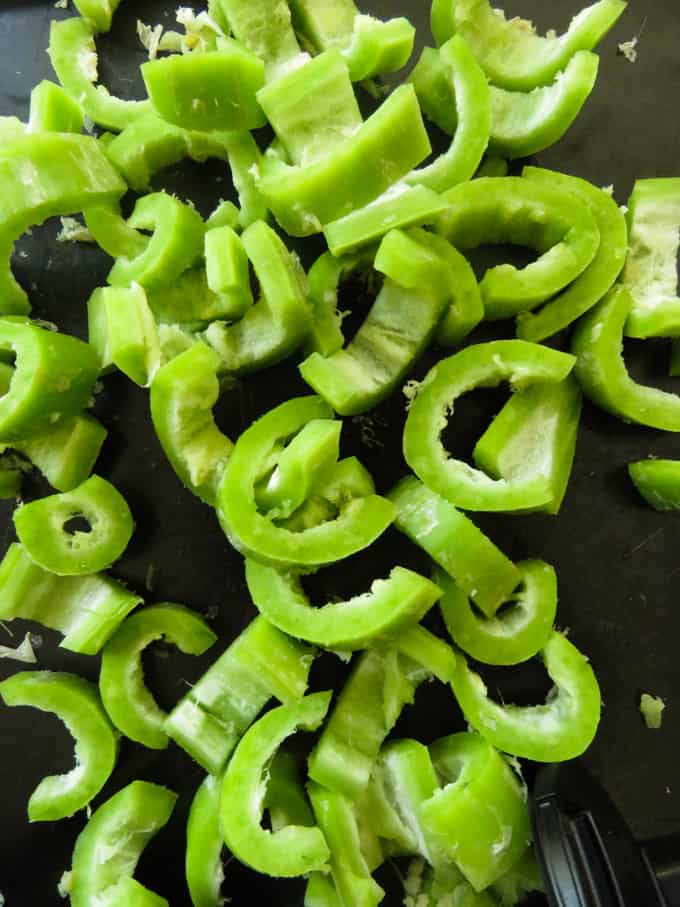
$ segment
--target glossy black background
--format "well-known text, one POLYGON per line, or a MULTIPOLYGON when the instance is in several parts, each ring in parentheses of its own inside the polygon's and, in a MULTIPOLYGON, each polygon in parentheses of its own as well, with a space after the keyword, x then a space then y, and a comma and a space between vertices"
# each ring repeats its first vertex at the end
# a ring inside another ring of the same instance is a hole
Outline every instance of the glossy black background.
MULTIPOLYGON (((560 517, 479 517, 479 522, 513 558, 541 557, 558 567, 560 585, 559 626, 571 628, 571 638, 590 655, 601 681, 605 706, 600 734, 585 760, 612 794, 640 838, 665 834, 680 827, 680 759, 678 642, 680 638, 680 516, 656 514, 637 498, 627 479, 625 464, 649 454, 680 457, 680 440, 673 435, 625 425, 586 404, 572 480, 560 517), (669 702, 662 731, 645 730, 636 706, 644 689, 663 696, 669 702)), ((220 652, 254 613, 244 585, 241 559, 227 546, 211 511, 182 489, 166 462, 149 423, 147 394, 119 375, 106 378, 95 410, 110 432, 96 470, 111 479, 129 500, 138 526, 129 551, 113 572, 154 601, 177 600, 212 616, 220 652)), ((601 73, 596 90, 569 135, 537 161, 614 187, 617 199, 624 204, 635 177, 670 176, 680 173, 680 124, 676 100, 680 86, 680 14, 672 0, 634 2, 601 47, 601 73), (634 66, 616 52, 617 44, 641 32, 638 61, 634 66)), ((55 888, 85 818, 28 826, 25 801, 41 776, 69 769, 73 750, 68 735, 53 716, 1 707, 0 712, 0 888, 9 907, 61 904, 55 888)), ((109 264, 104 254, 88 247, 56 244, 52 222, 18 243, 14 271, 31 294, 35 315, 56 321, 62 329, 84 336, 86 298, 104 280, 109 264)), ((98 803, 135 777, 164 782, 182 794, 173 819, 143 854, 137 876, 177 907, 189 905, 183 879, 183 840, 186 811, 202 771, 177 748, 155 753, 124 741, 117 769, 98 803)), ((45 51, 50 21, 68 14, 41 0, 5 1, 0 8, 0 113, 27 116, 29 88, 52 73, 45 51)), ((135 19, 171 25, 173 13, 170 3, 124 0, 110 36, 101 41, 103 81, 122 96, 141 96, 135 67, 144 60, 135 35, 135 19)), ((348 420, 343 436, 344 451, 360 455, 384 490, 405 471, 399 441, 404 415, 403 400, 394 398, 378 409, 370 423, 348 420)), ((218 421, 234 437, 256 416, 305 388, 292 363, 250 378, 219 404, 218 421)), ((393 532, 374 549, 315 579, 318 594, 352 592, 396 563, 422 564, 419 553, 393 532)), ((397 732, 427 741, 463 726, 450 692, 428 684, 401 721, 397 732)), ((230 191, 229 175, 222 164, 184 165, 160 175, 154 184, 193 198, 205 214, 230 191)), ((157 647, 146 659, 147 679, 164 706, 169 706, 218 653, 194 660, 157 647)), ((232 860, 224 889, 234 905, 301 905, 300 885, 259 879, 232 860)), ((450 440, 457 451, 469 450, 503 397, 480 391, 458 410, 450 440)), ((670 389, 679 385, 666 378, 667 343, 626 344, 632 374, 670 389)), ((531 16, 543 28, 563 28, 580 5, 576 0, 507 0, 507 12, 531 16)), ((529 702, 544 694, 546 684, 539 669, 532 666, 487 675, 507 698, 529 702)), ((75 671, 96 680, 98 662, 57 649, 58 636, 34 626, 43 638, 38 667, 75 671)), ((376 2, 364 4, 375 15, 409 15, 419 26, 419 44, 430 42, 426 2, 376 2)), ((338 664, 328 655, 314 669, 314 685, 319 689, 341 676, 338 664)), ((391 890, 386 904, 401 903, 397 872, 387 866, 380 879, 391 890)), ((3 550, 13 537, 10 505, 1 506, 0 545, 3 550)), ((0 628, 0 643, 17 644, 26 628, 14 621, 14 641, 0 628)), ((299 250, 309 263, 320 245, 312 241, 299 250)), ((47 492, 35 479, 26 485, 26 497, 47 492)), ((2 660, 0 676, 7 676, 21 666, 2 660)), ((415 376, 423 374, 438 355, 433 350, 415 376)))

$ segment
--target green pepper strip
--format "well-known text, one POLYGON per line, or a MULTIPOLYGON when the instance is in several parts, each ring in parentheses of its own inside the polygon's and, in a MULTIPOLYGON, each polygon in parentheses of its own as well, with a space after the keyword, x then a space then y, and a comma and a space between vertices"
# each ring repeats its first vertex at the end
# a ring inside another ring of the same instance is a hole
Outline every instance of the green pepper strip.
POLYGON ((629 375, 623 357, 623 334, 625 325, 634 301, 627 288, 618 285, 597 306, 589 311, 577 326, 572 339, 572 350, 577 358, 574 373, 586 395, 599 406, 625 420, 665 431, 680 431, 680 396, 654 388, 638 384, 629 375))
POLYGON ((496 266, 487 271, 480 284, 487 319, 496 321, 533 309, 553 296, 578 277, 590 264, 598 250, 600 239, 596 221, 588 204, 564 190, 515 177, 492 178, 486 177, 456 186, 443 195, 451 207, 438 223, 437 231, 459 249, 472 249, 484 244, 510 243, 535 249, 539 254, 538 260, 520 269, 508 264, 496 266))
POLYGON ((166 788, 144 781, 133 781, 99 807, 78 837, 73 853, 70 886, 71 907, 91 907, 95 903, 141 905, 145 907, 167 906, 167 901, 161 898, 149 899, 143 896, 152 894, 138 884, 131 886, 131 876, 146 844, 167 823, 178 796, 166 788), (137 902, 136 897, 145 898, 137 902))
POLYGON ((96 85, 98 63, 93 28, 85 19, 74 17, 51 23, 48 53, 55 72, 61 84, 69 95, 80 104, 85 115, 95 123, 108 129, 122 130, 137 118, 152 111, 150 101, 125 101, 111 95, 103 85, 96 85))
POLYGON ((258 187, 258 181, 260 177, 260 167, 263 157, 256 142, 249 131, 226 133, 224 141, 233 183, 238 195, 240 212, 239 217, 239 225, 243 230, 259 220, 268 220, 268 204, 258 187))
POLYGON ((385 892, 372 878, 370 866, 362 847, 361 832, 351 801, 340 793, 328 790, 317 784, 311 783, 308 789, 315 815, 330 849, 330 865, 339 907, 377 907, 383 900, 385 892))
POLYGON ((148 387, 160 366, 161 352, 158 329, 144 290, 140 285, 134 283, 130 288, 114 287, 97 288, 88 302, 88 319, 89 341, 99 354, 102 370, 113 364, 135 383, 141 387, 148 387))
POLYGON ((329 418, 332 414, 329 407, 319 397, 304 397, 288 401, 259 419, 240 436, 229 459, 218 490, 217 509, 221 525, 233 545, 246 556, 279 567, 298 567, 309 570, 344 558, 363 549, 378 537, 393 520, 393 507, 387 500, 374 494, 352 500, 341 506, 335 519, 301 532, 293 532, 277 526, 258 512, 255 499, 257 483, 272 455, 281 443, 293 437, 313 418, 329 418))
POLYGON ((627 229, 625 217, 611 195, 582 179, 535 167, 525 167, 522 172, 522 178, 546 185, 562 188, 583 200, 591 209, 600 232, 600 245, 594 259, 585 271, 568 287, 536 313, 520 313, 517 320, 517 336, 523 339, 538 342, 544 340, 566 327, 599 302, 613 285, 622 270, 627 254, 627 229))
POLYGON ((418 622, 436 601, 440 593, 436 586, 412 571, 399 567, 394 568, 387 579, 375 580, 368 592, 341 602, 328 603, 321 607, 312 606, 306 596, 299 579, 295 574, 280 571, 247 559, 246 564, 246 578, 252 599, 262 614, 281 630, 296 638, 327 648, 348 651, 364 648, 377 642, 391 641, 411 625, 418 622))
POLYGON ((477 443, 473 452, 473 458, 477 467, 493 478, 514 481, 541 471, 548 476, 553 492, 553 499, 539 509, 553 515, 559 512, 566 492, 573 465, 582 401, 579 384, 572 376, 557 383, 538 383, 514 393, 477 443))
POLYGON ((22 441, 37 435, 54 424, 59 418, 76 414, 88 403, 99 371, 96 353, 91 347, 76 338, 41 328, 27 321, 17 321, 9 319, 0 319, 0 358, 5 359, 14 354, 16 359, 8 390, 0 400, 0 443, 22 441))
POLYGON ((206 230, 204 242, 207 287, 223 301, 222 311, 218 315, 228 320, 237 320, 243 316, 254 302, 250 282, 248 257, 242 241, 231 226, 226 225, 206 230))
POLYGON ((628 203, 628 223, 630 230, 629 250, 622 281, 633 297, 633 304, 625 326, 625 336, 640 338, 655 336, 680 336, 680 306, 676 261, 680 240, 680 179, 641 179, 636 182, 628 203))
MULTIPOLYGON (((185 271, 176 278, 172 285, 150 291, 147 295, 148 304, 159 327, 184 329, 195 332, 203 330, 213 321, 222 319, 230 321, 236 316, 234 307, 236 300, 234 294, 213 292, 208 284, 208 275, 205 267, 195 267, 185 271)), ((249 282, 242 287, 243 295, 249 286, 249 282)))
POLYGON ((334 885, 331 879, 319 873, 312 873, 307 883, 304 900, 304 907, 342 907, 334 885))
POLYGON ((443 784, 422 806, 422 821, 439 846, 446 852, 477 891, 481 891, 496 881, 518 861, 526 850, 530 840, 529 816, 523 790, 517 777, 499 753, 477 734, 463 733, 440 739, 432 745, 431 752, 434 766, 443 784))
POLYGON ((293 14, 293 21, 296 28, 314 48, 320 51, 337 47, 346 59, 353 81, 361 81, 401 69, 409 61, 413 47, 415 30, 405 17, 383 21, 360 14, 353 0, 291 0, 290 4, 293 14))
POLYGON ((111 26, 113 16, 119 4, 120 0, 74 0, 74 5, 83 17, 90 22, 97 32, 108 32, 111 26))
POLYGON ((275 831, 264 830, 260 824, 264 806, 265 786, 262 779, 267 765, 284 739, 298 729, 313 731, 319 727, 328 709, 331 692, 311 694, 294 704, 280 706, 266 714, 244 734, 231 759, 224 777, 221 799, 220 824, 227 846, 240 861, 260 872, 276 877, 292 877, 314 871, 326 871, 329 851, 321 831, 317 826, 287 825, 275 831))
POLYGON ((95 573, 108 567, 121 556, 128 544, 134 529, 134 522, 126 501, 113 485, 94 474, 80 486, 71 491, 45 497, 20 506, 13 514, 14 525, 20 542, 33 561, 45 570, 60 576, 72 576, 95 573), (82 517, 90 527, 86 530, 70 530, 66 528, 70 520, 82 517))
POLYGON ((216 489, 233 446, 231 442, 216 426, 211 410, 219 398, 220 388, 217 376, 219 361, 217 354, 203 343, 198 342, 166 364, 157 372, 151 384, 150 397, 151 414, 154 428, 165 453, 183 485, 208 504, 214 504, 216 489))
POLYGON ((59 86, 48 80, 43 80, 32 90, 30 98, 30 111, 27 132, 32 133, 48 132, 69 133, 80 133, 83 128, 84 117, 80 105, 75 101, 59 86))
POLYGON ((255 94, 264 84, 264 67, 262 61, 236 42, 229 39, 221 39, 219 50, 183 55, 176 54, 144 63, 141 67, 142 76, 156 112, 170 123, 186 129, 201 131, 233 131, 258 128, 266 123, 255 94))
POLYGON ((557 606, 557 581, 554 569, 543 561, 529 560, 517 564, 521 579, 520 587, 507 598, 505 604, 510 604, 499 617, 484 618, 476 612, 463 589, 442 570, 435 571, 435 580, 445 592, 439 604, 448 631, 455 643, 477 661, 497 665, 514 665, 527 660, 543 649, 552 632, 557 606))
POLYGON ((0 269, 0 293, 2 300, 2 312, 9 314, 25 314, 31 309, 26 294, 12 276, 9 260, 14 240, 31 227, 52 216, 73 214, 89 206, 110 203, 124 194, 126 186, 101 151, 94 138, 70 134, 40 133, 21 136, 2 144, 0 148, 0 187, 3 198, 3 207, 0 213, 0 250, 3 254, 0 269))
POLYGON ((240 320, 232 324, 219 321, 213 322, 204 333, 205 340, 220 354, 223 371, 238 374, 252 372, 283 360, 301 344, 309 329, 311 321, 311 310, 306 297, 306 279, 299 261, 287 248, 276 232, 262 220, 246 228, 241 238, 260 285, 261 297, 240 320))
POLYGON ((152 641, 163 639, 176 645, 183 652, 193 655, 200 655, 213 645, 217 638, 201 617, 180 605, 164 603, 140 610, 126 619, 104 648, 99 682, 101 697, 107 712, 114 724, 126 737, 152 749, 164 749, 170 740, 162 727, 167 716, 159 707, 144 683, 141 653, 152 641))
POLYGON ((492 618, 501 605, 508 599, 521 581, 521 572, 481 531, 474 523, 447 501, 412 476, 398 483, 388 496, 396 508, 395 526, 430 555, 475 603, 488 618, 492 618))
POLYGON ((183 748, 211 774, 220 774, 239 740, 272 696, 288 705, 304 697, 313 656, 308 648, 282 634, 262 617, 257 617, 235 640, 173 709, 164 724, 164 731, 183 748))
POLYGON ((281 3, 276 0, 216 0, 216 5, 235 38, 265 63, 265 73, 268 80, 276 78, 279 72, 283 72, 302 55, 291 21, 291 13, 287 3, 281 3))
POLYGON ((223 901, 220 895, 221 886, 225 878, 221 856, 224 844, 219 825, 221 779, 209 774, 199 787, 192 801, 188 819, 186 835, 187 841, 185 860, 185 875, 193 907, 221 907, 223 901))
MULTIPOLYGON (((441 79, 445 81, 455 113, 455 134, 449 150, 429 165, 414 172, 407 177, 407 183, 424 185, 438 192, 442 192, 459 183, 469 180, 477 169, 487 148, 492 123, 490 95, 486 77, 462 38, 455 36, 439 50, 438 59, 441 70, 441 79)), ((430 73, 426 76, 425 71, 428 67, 428 57, 425 50, 423 56, 410 77, 420 101, 422 95, 428 88, 430 73)))
POLYGON ((648 459, 629 464, 628 469, 630 477, 641 496, 648 502, 650 506, 659 511, 668 511, 680 509, 680 460, 648 459))
POLYGON ((530 23, 516 17, 507 21, 502 11, 492 8, 488 0, 434 0, 431 12, 432 31, 438 44, 442 46, 455 32, 464 39, 483 68, 492 83, 507 89, 530 92, 538 86, 549 84, 560 71, 564 70, 577 51, 593 49, 612 27, 627 6, 625 0, 602 0, 583 10, 573 18, 568 31, 559 37, 542 37, 537 35, 530 23))
POLYGON ((467 720, 490 743, 503 752, 541 762, 564 761, 581 755, 592 742, 600 719, 601 699, 599 687, 593 671, 586 657, 560 633, 554 631, 540 655, 557 690, 544 705, 525 707, 498 704, 487 697, 487 689, 481 678, 470 669, 462 656, 457 657, 453 690, 467 720))
POLYGON ((322 159, 307 166, 290 166, 272 154, 264 155, 260 167, 260 178, 256 183, 281 226, 292 236, 304 236, 319 232, 324 225, 342 217, 374 200, 426 158, 431 149, 413 86, 403 85, 395 90, 372 116, 364 123, 356 134, 343 140, 322 159))
POLYGON ((375 488, 372 478, 363 465, 353 456, 338 461, 333 467, 326 479, 317 486, 315 491, 295 513, 278 525, 294 531, 301 531, 318 525, 335 517, 340 509, 352 500, 374 494, 375 488))
POLYGON ((75 740, 75 767, 67 774, 48 777, 42 780, 29 799, 28 812, 30 821, 54 821, 71 816, 85 807, 100 791, 113 771, 117 754, 117 735, 103 708, 95 686, 89 682, 72 674, 43 671, 25 671, 16 674, 0 683, 0 695, 7 706, 27 706, 54 713, 64 724, 75 740))
POLYGON ((404 453, 408 464, 422 482, 442 497, 461 508, 474 511, 481 510, 505 511, 533 509, 555 500, 555 491, 551 484, 551 463, 517 479, 493 479, 463 461, 450 457, 441 442, 440 436, 457 397, 479 386, 491 386, 508 379, 515 388, 521 389, 535 382, 556 382, 564 380, 574 367, 574 358, 564 353, 523 341, 513 340, 474 345, 437 364, 428 374, 421 385, 408 413, 404 435, 404 453))
POLYGON ((20 618, 34 620, 63 634, 62 648, 89 655, 98 653, 130 611, 142 600, 105 574, 71 577, 59 577, 44 570, 32 561, 21 545, 14 543, 8 549, 0 565, 0 619, 20 618))
POLYGON ((71 417, 64 417, 53 427, 49 428, 27 440, 12 443, 13 448, 24 454, 42 473, 53 488, 63 492, 72 490, 83 483, 91 473, 108 432, 95 418, 87 414, 79 414, 71 417))

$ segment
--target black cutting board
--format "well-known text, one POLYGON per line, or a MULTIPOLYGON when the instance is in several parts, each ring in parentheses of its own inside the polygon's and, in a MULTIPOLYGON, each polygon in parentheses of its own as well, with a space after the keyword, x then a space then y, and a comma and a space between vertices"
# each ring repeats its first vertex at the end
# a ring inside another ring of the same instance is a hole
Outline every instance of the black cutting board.
MULTIPOLYGON (((478 522, 512 558, 540 557, 555 565, 559 576, 559 624, 591 658, 601 683, 605 705, 600 733, 584 760, 608 789, 640 837, 658 836, 680 828, 680 733, 677 716, 680 687, 677 652, 680 635, 680 515, 655 513, 637 497, 626 475, 626 463, 650 455, 680 458, 680 437, 623 424, 586 403, 571 483, 560 516, 479 516, 478 522), (661 731, 646 730, 637 709, 643 690, 662 696, 669 703, 661 731)), ((210 615, 220 638, 216 651, 196 660, 159 647, 145 659, 148 681, 162 705, 169 708, 255 613, 245 588, 241 558, 226 543, 212 512, 180 487, 155 438, 148 414, 148 395, 119 374, 107 377, 94 410, 110 431, 96 471, 112 480, 130 502, 138 526, 130 548, 113 572, 153 602, 171 599, 210 615)), ((570 133, 536 162, 613 187, 619 203, 625 203, 635 178, 680 174, 680 123, 676 101, 680 84, 680 15, 673 0, 648 0, 631 6, 602 45, 599 84, 570 133), (630 64, 617 51, 617 43, 640 34, 638 63, 630 64)), ((62 904, 55 889, 85 818, 29 826, 25 801, 42 776, 70 768, 73 744, 55 718, 32 710, 0 708, 0 887, 10 907, 62 904)), ((92 247, 55 243, 57 227, 52 221, 18 242, 14 262, 15 273, 30 293, 36 315, 56 322, 62 330, 86 336, 85 304, 90 292, 104 281, 110 262, 92 247)), ((137 877, 179 907, 190 905, 183 878, 184 829, 188 805, 203 772, 175 746, 159 754, 124 741, 117 769, 95 806, 135 777, 166 783, 181 794, 172 822, 146 849, 137 877)), ((41 79, 53 76, 46 53, 50 20, 72 14, 42 0, 5 0, 0 11, 0 114, 27 116, 29 89, 41 79)), ((111 34, 101 41, 101 79, 124 98, 142 95, 137 68, 145 58, 136 38, 135 19, 172 26, 173 6, 153 0, 123 0, 111 34)), ((343 435, 343 452, 358 454, 373 472, 380 491, 406 472, 399 448, 405 408, 397 395, 372 414, 372 422, 347 420, 343 435)), ((293 361, 248 379, 220 403, 217 416, 223 429, 234 437, 255 417, 290 396, 307 392, 293 361)), ((356 592, 396 563, 422 565, 420 553, 392 531, 372 550, 314 580, 319 594, 356 592)), ((229 193, 229 174, 223 164, 185 164, 159 175, 154 185, 194 199, 204 214, 229 193)), ((428 741, 464 726, 458 709, 446 689, 428 684, 396 731, 428 741)), ((260 879, 231 860, 224 889, 234 905, 302 903, 301 884, 260 879)), ((679 392, 680 381, 667 379, 667 342, 626 343, 626 357, 634 376, 679 392)), ((455 413, 456 447, 468 451, 502 401, 498 394, 480 391, 455 413)), ((540 668, 532 666, 488 673, 505 697, 522 702, 538 701, 547 687, 540 668)), ((532 17, 542 29, 564 28, 580 4, 575 1, 508 0, 506 12, 532 17)), ((95 681, 99 662, 60 650, 57 635, 33 625, 43 638, 38 667, 76 671, 95 681)), ((418 44, 430 43, 427 2, 375 2, 364 9, 380 16, 407 15, 418 25, 418 44)), ((319 689, 342 678, 340 664, 328 655, 314 668, 314 686, 319 689)), ((379 879, 390 890, 385 904, 400 904, 399 866, 386 866, 379 879)), ((13 540, 10 505, 1 505, 1 550, 13 540)), ((13 622, 14 641, 0 628, 0 644, 17 644, 27 626, 13 622)), ((321 246, 312 240, 298 247, 308 265, 321 246)), ((48 492, 35 478, 24 487, 27 498, 48 492)), ((16 662, 0 661, 0 678, 20 669, 16 662)), ((414 375, 420 378, 437 357, 432 351, 414 375)), ((494 336, 512 336, 511 324, 501 326, 494 336)), ((475 339, 492 336, 484 328, 475 339)))

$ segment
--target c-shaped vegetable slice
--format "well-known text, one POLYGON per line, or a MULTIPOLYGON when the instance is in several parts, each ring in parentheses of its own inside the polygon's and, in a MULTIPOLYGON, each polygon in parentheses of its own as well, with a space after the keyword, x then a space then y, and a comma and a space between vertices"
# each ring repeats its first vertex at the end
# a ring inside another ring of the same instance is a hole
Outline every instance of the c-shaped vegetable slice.
POLYGON ((162 728, 167 714, 161 710, 145 685, 141 657, 142 652, 153 640, 164 639, 174 644, 183 652, 194 655, 200 655, 213 645, 217 638, 201 617, 180 605, 165 603, 142 609, 125 620, 114 636, 110 639, 103 650, 99 684, 102 700, 108 714, 114 724, 126 737, 152 749, 164 749, 168 744, 169 738, 162 728))
POLYGON ((184 486, 208 504, 214 504, 216 489, 233 446, 232 442, 218 429, 211 411, 219 397, 220 389, 217 374, 220 360, 215 351, 203 343, 198 342, 160 368, 152 382, 150 392, 150 403, 153 425, 165 453, 184 486))
POLYGON ((628 289, 618 285, 597 306, 589 311, 576 327, 572 340, 572 351, 577 358, 574 373, 586 395, 598 405, 625 420, 665 431, 680 431, 680 396, 637 383, 629 376, 623 357, 623 331, 634 301, 628 289))
POLYGON ((592 261, 599 247, 600 239, 596 221, 587 203, 563 189, 538 184, 520 177, 484 177, 454 187, 443 195, 451 207, 438 221, 437 231, 461 250, 472 249, 484 244, 508 243, 526 246, 539 252, 538 260, 520 269, 506 263, 489 269, 480 284, 487 319, 494 320, 506 318, 533 309, 553 296, 578 277, 592 261))
POLYGON ((224 880, 224 871, 221 856, 224 844, 219 825, 221 786, 222 778, 208 774, 199 787, 192 801, 186 831, 187 841, 185 859, 185 875, 193 907, 222 907, 224 902, 220 896, 221 885, 224 880))
POLYGON ((398 567, 394 568, 387 579, 375 580, 368 592, 343 601, 330 603, 317 607, 310 604, 297 575, 247 560, 246 565, 246 578, 251 596, 260 613, 281 630, 296 638, 327 648, 346 651, 364 648, 373 644, 392 640, 410 626, 418 622, 437 600, 441 591, 433 584, 413 571, 398 567))
POLYGON ((440 608, 448 631, 455 643, 468 654, 481 663, 500 665, 514 665, 529 659, 543 649, 551 634, 557 608, 557 581, 554 569, 543 561, 531 560, 518 563, 521 580, 518 590, 507 598, 506 603, 510 605, 498 617, 486 618, 476 613, 467 595, 458 584, 442 570, 435 570, 434 579, 445 592, 440 601, 440 608))
POLYGON ((290 400, 275 408, 255 422, 241 435, 234 447, 218 489, 217 510, 223 530, 234 546, 246 556, 279 567, 296 567, 306 570, 312 570, 360 551, 377 538, 393 520, 394 508, 386 499, 373 494, 351 500, 341 507, 336 518, 301 532, 294 532, 278 526, 258 511, 256 500, 256 485, 278 446, 293 437, 312 419, 329 418, 333 412, 319 397, 303 397, 290 400))
POLYGON ((521 178, 564 189, 582 199, 591 209, 600 233, 600 245, 592 262, 580 276, 556 297, 548 301, 539 311, 532 313, 520 313, 517 320, 517 336, 528 341, 540 342, 566 327, 599 302, 611 288, 621 272, 626 259, 628 234, 625 217, 612 196, 583 179, 536 167, 524 167, 521 178))
POLYGON ((441 433, 458 397, 478 386, 490 386, 506 380, 519 389, 540 381, 553 382, 564 380, 574 367, 575 357, 538 345, 515 340, 474 345, 437 364, 420 385, 409 410, 404 433, 404 453, 407 463, 424 484, 444 498, 462 509, 500 511, 527 510, 539 507, 555 499, 550 462, 543 468, 539 462, 534 470, 518 479, 493 479, 462 461, 449 456, 441 441, 441 433))
POLYGON ((54 821, 71 816, 85 807, 100 791, 112 773, 116 761, 118 736, 103 708, 96 687, 91 683, 72 674, 47 671, 27 671, 17 673, 0 683, 0 696, 8 706, 27 706, 54 713, 64 724, 75 740, 75 767, 67 774, 45 777, 29 798, 28 813, 30 821, 54 821))
POLYGON ((648 459, 629 464, 628 470, 630 477, 641 496, 655 509, 659 511, 668 511, 680 509, 680 460, 648 459))
POLYGON ((522 707, 514 705, 501 705, 488 698, 487 689, 481 678, 471 670, 462 656, 457 657, 454 678, 452 682, 453 690, 467 720, 487 741, 503 752, 540 762, 564 761, 581 755, 593 740, 600 720, 601 698, 598 682, 587 658, 562 634, 554 631, 540 654, 549 676, 556 686, 544 705, 522 707))
POLYGON ((39 132, 78 133, 82 132, 84 119, 83 112, 79 104, 58 85, 48 80, 43 80, 32 90, 30 98, 30 111, 27 132, 32 133, 39 132))
POLYGON ((295 704, 280 706, 267 713, 248 730, 239 743, 227 767, 222 785, 220 823, 227 846, 240 861, 262 873, 276 877, 291 877, 326 869, 329 851, 321 830, 316 826, 287 825, 274 832, 263 829, 261 824, 266 788, 263 778, 267 765, 285 739, 299 729, 313 731, 319 727, 328 709, 331 692, 310 694, 295 704))
POLYGON ((145 781, 133 781, 99 807, 78 837, 73 854, 69 891, 72 907, 92 907, 96 904, 105 907, 141 904, 145 907, 168 907, 167 900, 154 895, 134 880, 132 876, 142 852, 149 840, 168 822, 178 796, 168 789, 145 781))
POLYGON ((15 510, 13 518, 17 535, 29 556, 43 569, 61 576, 71 576, 95 573, 108 567, 122 555, 133 533, 134 522, 126 501, 113 485, 95 474, 77 488, 71 491, 45 497, 23 505, 15 510), (82 517, 90 527, 84 530, 67 528, 69 520, 82 517))
POLYGON ((491 82, 504 88, 529 92, 538 86, 548 84, 565 68, 575 53, 580 50, 592 50, 616 22, 626 6, 625 0, 602 0, 584 9, 574 17, 567 32, 558 37, 541 37, 536 34, 531 24, 517 17, 507 21, 502 10, 492 8, 488 0, 434 0, 431 12, 432 31, 438 44, 442 45, 455 33, 460 34, 484 69, 491 82))

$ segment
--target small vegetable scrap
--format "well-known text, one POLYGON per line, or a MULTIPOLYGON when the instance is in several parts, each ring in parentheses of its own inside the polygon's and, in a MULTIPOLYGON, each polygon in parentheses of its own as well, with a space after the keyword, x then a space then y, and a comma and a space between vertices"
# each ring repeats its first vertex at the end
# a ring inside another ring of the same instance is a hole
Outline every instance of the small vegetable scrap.
POLYGON ((640 701, 640 710, 647 728, 657 730, 661 728, 663 717, 663 712, 666 706, 663 700, 648 693, 642 693, 640 701))

